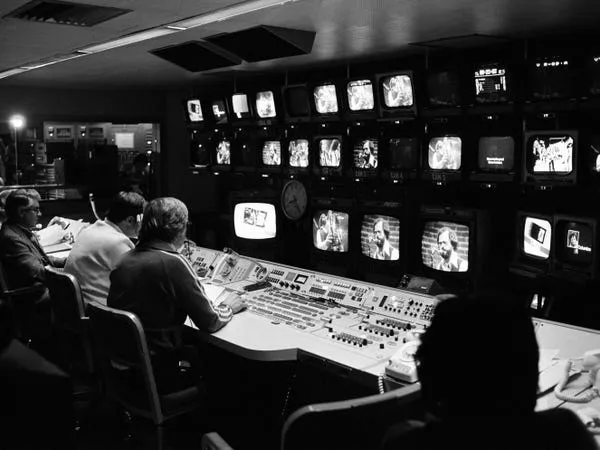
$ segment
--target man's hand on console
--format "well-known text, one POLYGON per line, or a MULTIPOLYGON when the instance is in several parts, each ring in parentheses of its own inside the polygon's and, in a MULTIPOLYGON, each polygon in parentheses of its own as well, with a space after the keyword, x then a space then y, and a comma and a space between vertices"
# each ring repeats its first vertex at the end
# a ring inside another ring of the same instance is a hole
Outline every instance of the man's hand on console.
POLYGON ((234 295, 224 300, 223 300, 222 304, 229 306, 230 306, 234 314, 235 314, 242 311, 247 308, 247 306, 239 296, 235 295, 234 295))

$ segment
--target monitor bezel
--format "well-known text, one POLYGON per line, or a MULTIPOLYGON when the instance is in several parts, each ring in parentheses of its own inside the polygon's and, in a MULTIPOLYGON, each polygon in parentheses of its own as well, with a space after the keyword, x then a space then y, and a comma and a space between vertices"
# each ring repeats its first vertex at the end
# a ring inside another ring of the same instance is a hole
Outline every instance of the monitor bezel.
POLYGON ((342 96, 343 100, 343 107, 342 105, 344 119, 350 121, 375 119, 377 117, 378 105, 378 100, 376 90, 376 82, 374 76, 356 76, 344 80, 343 88, 344 88, 342 96), (368 110, 360 110, 354 111, 350 109, 350 101, 348 93, 348 84, 355 81, 362 81, 366 80, 371 82, 373 94, 373 108, 368 110))
POLYGON ((522 160, 522 183, 534 186, 567 186, 577 184, 578 180, 579 142, 579 131, 570 129, 559 130, 535 130, 525 131, 523 135, 522 160), (551 176, 552 172, 545 172, 535 173, 529 171, 528 162, 528 141, 535 136, 557 136, 559 135, 570 135, 573 139, 572 169, 570 173, 566 174, 551 176))
POLYGON ((415 74, 413 70, 399 70, 397 71, 377 74, 375 77, 375 82, 374 86, 376 91, 376 104, 378 107, 378 114, 379 118, 392 120, 396 118, 410 116, 416 116, 418 109, 418 100, 414 74, 415 74), (413 97, 413 105, 409 107, 389 107, 385 105, 382 83, 384 78, 398 75, 408 75, 411 81, 413 97))
POLYGON ((329 134, 324 134, 314 135, 312 144, 313 152, 313 159, 312 170, 315 176, 323 178, 336 178, 344 176, 344 168, 347 166, 346 161, 348 152, 346 148, 347 144, 347 139, 341 134, 327 133, 329 134), (340 163, 339 167, 324 167, 320 166, 320 149, 319 142, 324 139, 338 139, 341 145, 340 158, 340 163))
POLYGON ((309 86, 306 84, 295 84, 291 85, 286 85, 281 88, 281 94, 283 107, 285 115, 285 121, 288 123, 307 123, 311 121, 311 99, 309 90, 309 86), (306 96, 307 116, 295 116, 290 113, 290 108, 288 103, 287 92, 292 89, 302 89, 306 92, 306 96))
POLYGON ((554 250, 553 261, 553 266, 552 270, 554 275, 571 275, 575 278, 582 276, 592 279, 598 279, 598 271, 599 268, 597 255, 595 254, 598 250, 598 219, 594 217, 563 214, 555 214, 553 225, 553 246, 554 250), (586 264, 575 264, 567 261, 561 260, 559 253, 556 249, 558 248, 559 235, 556 231, 560 222, 579 222, 590 226, 592 234, 592 254, 591 261, 586 264))
POLYGON ((325 122, 340 121, 342 117, 344 109, 344 103, 340 89, 340 84, 338 80, 327 79, 322 81, 309 83, 308 85, 309 91, 309 102, 311 109, 311 120, 315 122, 325 122), (335 86, 336 90, 336 96, 338 107, 338 112, 334 113, 320 113, 317 111, 316 104, 314 97, 314 90, 318 87, 331 84, 335 86))

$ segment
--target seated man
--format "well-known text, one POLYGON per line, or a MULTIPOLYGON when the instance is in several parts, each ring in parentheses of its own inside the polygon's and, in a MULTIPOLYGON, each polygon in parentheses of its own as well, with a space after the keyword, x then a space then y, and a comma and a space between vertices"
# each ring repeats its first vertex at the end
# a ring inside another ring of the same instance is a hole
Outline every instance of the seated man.
POLYGON ((140 319, 144 328, 156 378, 160 390, 167 391, 180 384, 178 378, 180 353, 185 320, 188 315, 201 331, 213 332, 224 326, 232 319, 232 315, 244 307, 238 296, 215 307, 207 297, 189 261, 176 251, 184 244, 188 214, 186 206, 176 198, 159 198, 151 201, 145 207, 140 233, 140 239, 136 248, 127 253, 110 276, 110 289, 107 301, 107 306, 135 313, 140 319))
POLYGON ((110 273, 117 265, 125 253, 135 248, 131 238, 137 238, 141 224, 141 219, 145 202, 144 198, 139 194, 131 192, 119 192, 114 198, 110 206, 105 220, 99 220, 82 231, 79 235, 67 259, 64 271, 75 276, 79 282, 85 302, 94 301, 106 304, 110 284, 109 277, 110 273))
POLYGON ((598 446, 578 417, 571 410, 557 409, 535 412, 538 383, 538 346, 532 322, 524 309, 512 307, 507 299, 476 299, 452 297, 441 302, 436 308, 431 325, 423 335, 416 357, 425 409, 433 416, 427 423, 402 423, 389 431, 384 441, 384 449, 505 449, 594 449, 598 446))

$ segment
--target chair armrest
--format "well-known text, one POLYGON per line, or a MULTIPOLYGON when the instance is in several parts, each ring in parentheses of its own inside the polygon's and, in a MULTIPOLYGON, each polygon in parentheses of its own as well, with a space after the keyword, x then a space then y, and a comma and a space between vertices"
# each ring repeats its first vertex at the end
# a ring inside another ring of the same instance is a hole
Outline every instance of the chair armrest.
POLYGON ((23 295, 41 292, 45 290, 45 286, 41 285, 30 286, 21 288, 13 289, 0 292, 0 297, 10 297, 23 295))
POLYGON ((201 450, 234 450, 217 432, 210 432, 203 435, 201 439, 201 450))

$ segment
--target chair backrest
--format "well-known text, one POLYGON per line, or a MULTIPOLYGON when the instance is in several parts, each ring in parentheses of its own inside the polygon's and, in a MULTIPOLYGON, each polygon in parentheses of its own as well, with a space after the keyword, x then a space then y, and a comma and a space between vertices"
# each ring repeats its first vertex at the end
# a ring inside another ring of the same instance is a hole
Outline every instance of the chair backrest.
POLYGON ((392 425, 406 418, 411 406, 415 406, 420 398, 420 384, 414 384, 388 392, 382 395, 374 395, 360 398, 341 401, 309 405, 301 408, 293 413, 286 421, 282 430, 281 445, 281 450, 358 449, 378 448, 387 429, 392 425))
POLYGON ((132 412, 151 419, 157 424, 162 423, 165 418, 162 412, 145 336, 144 330, 138 317, 132 313, 116 309, 91 301, 88 305, 88 311, 93 340, 102 372, 108 395, 132 412))
POLYGON ((66 329, 75 333, 79 333, 83 332, 82 319, 86 318, 85 308, 79 283, 73 275, 51 268, 46 268, 46 284, 49 290, 52 306, 54 325, 62 329, 66 329))

